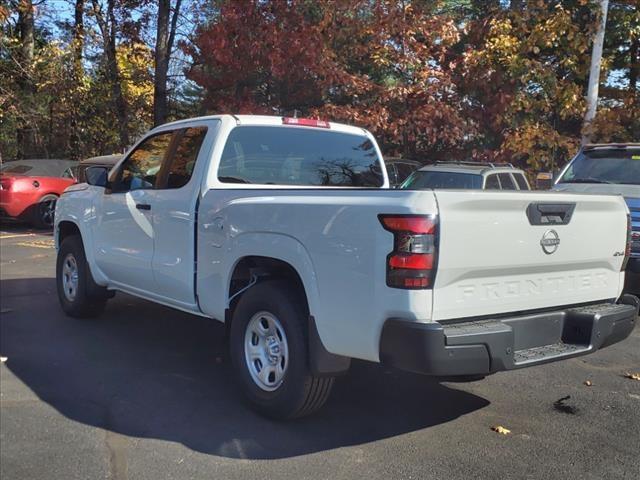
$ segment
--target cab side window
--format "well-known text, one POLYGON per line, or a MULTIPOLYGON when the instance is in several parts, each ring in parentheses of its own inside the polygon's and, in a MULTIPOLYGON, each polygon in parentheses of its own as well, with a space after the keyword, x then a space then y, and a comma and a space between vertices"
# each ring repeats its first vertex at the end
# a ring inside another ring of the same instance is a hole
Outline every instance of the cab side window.
POLYGON ((167 160, 167 164, 159 188, 164 188, 173 189, 180 188, 187 184, 191 178, 200 149, 207 132, 207 127, 192 127, 177 131, 175 137, 171 156, 167 160))
POLYGON ((517 190, 516 184, 514 182, 510 174, 508 173, 500 173, 498 175, 502 189, 505 190, 517 190))
POLYGON ((523 174, 519 173, 514 173, 513 175, 517 183, 520 190, 530 190, 528 183, 526 179, 523 174))
POLYGON ((148 138, 141 143, 127 158, 119 170, 114 186, 114 191, 119 192, 123 192, 141 189, 153 189, 156 184, 157 177, 166 154, 168 150, 173 136, 173 132, 164 132, 148 138))
POLYGON ((491 174, 486 177, 485 189, 490 190, 499 190, 501 189, 497 174, 491 174))

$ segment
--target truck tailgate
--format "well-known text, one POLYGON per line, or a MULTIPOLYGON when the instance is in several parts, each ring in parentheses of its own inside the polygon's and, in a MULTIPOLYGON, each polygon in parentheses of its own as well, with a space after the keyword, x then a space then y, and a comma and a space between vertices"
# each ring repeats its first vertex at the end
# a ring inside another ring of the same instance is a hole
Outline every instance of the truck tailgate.
POLYGON ((439 208, 440 228, 438 263, 433 296, 433 319, 437 321, 556 307, 616 298, 621 292, 624 276, 621 271, 626 243, 627 211, 622 197, 541 192, 435 191, 439 208))

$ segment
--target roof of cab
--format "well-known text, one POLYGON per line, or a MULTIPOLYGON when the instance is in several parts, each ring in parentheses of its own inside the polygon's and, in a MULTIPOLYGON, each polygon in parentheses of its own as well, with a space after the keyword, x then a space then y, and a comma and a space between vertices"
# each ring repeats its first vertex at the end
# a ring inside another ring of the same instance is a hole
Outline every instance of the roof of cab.
MULTIPOLYGON (((316 129, 320 127, 297 125, 283 124, 284 116, 250 115, 244 115, 225 114, 219 115, 204 116, 180 120, 161 125, 158 127, 178 126, 185 123, 197 121, 220 119, 225 118, 234 119, 238 125, 269 126, 279 126, 297 128, 316 129)), ((322 130, 328 130, 361 135, 367 132, 364 128, 329 121, 330 129, 320 128, 322 130)))

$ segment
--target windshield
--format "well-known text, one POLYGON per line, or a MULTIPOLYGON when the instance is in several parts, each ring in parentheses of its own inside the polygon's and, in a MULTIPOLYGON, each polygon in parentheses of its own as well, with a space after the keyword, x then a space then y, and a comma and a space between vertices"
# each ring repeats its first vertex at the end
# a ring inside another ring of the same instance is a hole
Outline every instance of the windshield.
POLYGON ((559 181, 559 183, 596 183, 619 184, 629 184, 640 185, 640 151, 608 150, 606 151, 593 151, 581 152, 573 161, 559 181))
POLYGON ((482 189, 482 176, 475 174, 451 172, 431 171, 416 171, 402 184, 400 188, 405 189, 482 189))

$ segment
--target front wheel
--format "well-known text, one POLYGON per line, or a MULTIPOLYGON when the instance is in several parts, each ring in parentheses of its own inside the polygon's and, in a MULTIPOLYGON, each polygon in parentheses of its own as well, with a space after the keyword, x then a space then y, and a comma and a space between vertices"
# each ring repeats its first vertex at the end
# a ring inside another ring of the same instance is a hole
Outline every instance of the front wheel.
POLYGON ((322 407, 328 398, 334 381, 333 377, 317 377, 312 375, 309 368, 306 327, 308 316, 305 305, 295 287, 286 281, 268 280, 253 287, 242 295, 234 312, 230 332, 230 347, 232 363, 241 389, 252 405, 261 413, 272 418, 285 419, 307 416, 322 407))
POLYGON ((96 284, 92 276, 86 259, 81 237, 77 235, 66 237, 62 242, 58 252, 56 266, 56 278, 58 298, 64 312, 70 316, 79 318, 94 317, 102 313, 109 295, 106 289, 96 284))

